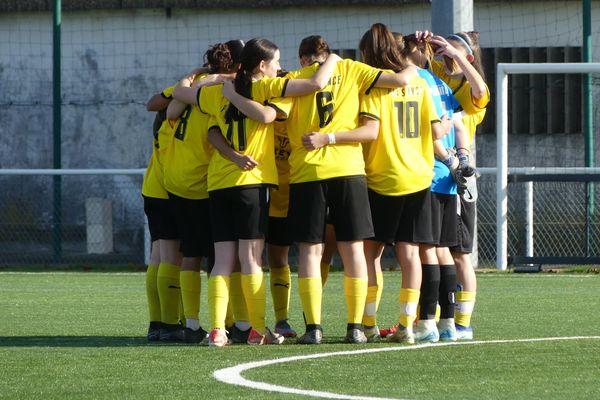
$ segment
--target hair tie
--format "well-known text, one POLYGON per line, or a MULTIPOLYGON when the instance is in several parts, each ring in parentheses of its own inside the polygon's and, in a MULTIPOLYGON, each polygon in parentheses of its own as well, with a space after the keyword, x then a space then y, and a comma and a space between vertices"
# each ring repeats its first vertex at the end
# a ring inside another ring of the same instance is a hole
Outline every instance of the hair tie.
POLYGON ((455 34, 454 34, 447 36, 447 39, 455 39, 461 42, 467 50, 468 54, 473 55, 473 51, 471 47, 467 42, 467 41, 460 36, 455 34))

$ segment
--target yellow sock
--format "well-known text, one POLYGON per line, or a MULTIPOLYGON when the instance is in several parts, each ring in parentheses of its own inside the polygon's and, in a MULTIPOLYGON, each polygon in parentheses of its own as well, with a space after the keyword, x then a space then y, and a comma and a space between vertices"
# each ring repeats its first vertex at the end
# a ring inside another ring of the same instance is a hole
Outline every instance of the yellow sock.
POLYGON ((322 286, 325 286, 326 281, 327 281, 331 265, 328 263, 321 263, 320 266, 321 272, 321 276, 322 286))
POLYGON ((347 322, 350 324, 361 324, 363 317, 368 289, 368 280, 365 278, 359 278, 344 276, 344 287, 347 309, 347 322))
POLYGON ((235 321, 231 304, 230 300, 228 303, 226 315, 225 319, 225 323, 226 327, 231 327, 235 322, 235 321))
POLYGON ((199 320, 200 298, 200 287, 201 283, 200 272, 196 271, 187 270, 185 271, 181 271, 180 276, 181 295, 182 297, 184 317, 187 319, 192 319, 199 320))
POLYGON ((157 275, 157 285, 160 302, 161 314, 161 322, 168 324, 177 324, 179 320, 180 290, 180 266, 166 263, 160 263, 157 275))
POLYGON ((235 272, 231 274, 230 282, 230 286, 229 299, 230 301, 234 319, 236 321, 249 321, 249 316, 247 306, 244 295, 242 289, 241 272, 235 272))
POLYGON ((417 308, 419 300, 420 294, 420 290, 405 288, 401 288, 399 297, 400 311, 400 317, 399 321, 401 325, 409 329, 412 329, 412 325, 415 320, 417 316, 417 308))
POLYGON ((227 305, 229 301, 229 293, 230 277, 218 275, 209 277, 208 284, 208 301, 211 325, 211 329, 217 328, 221 329, 225 329, 225 321, 227 310, 227 305))
POLYGON ((262 270, 260 272, 252 274, 241 274, 242 288, 248 310, 250 325, 261 334, 265 329, 265 316, 266 294, 264 277, 262 270))
POLYGON ((383 288, 383 273, 376 273, 376 286, 368 286, 367 290, 367 294, 366 301, 363 318, 362 322, 364 326, 373 326, 377 325, 376 316, 381 297, 382 292, 383 288))
POLYGON ((462 291, 457 291, 456 296, 455 323, 466 327, 470 326, 471 318, 473 312, 476 296, 476 292, 462 291))
POLYGON ((291 274, 289 265, 277 268, 270 268, 270 287, 276 321, 286 320, 288 317, 289 304, 291 291, 290 289, 291 285, 291 274))
POLYGON ((306 277, 304 278, 298 278, 299 294, 301 301, 307 325, 321 324, 322 285, 322 282, 320 278, 306 277))
POLYGON ((157 285, 157 281, 158 265, 148 265, 146 276, 146 289, 149 317, 149 321, 161 321, 161 315, 160 302, 157 285))

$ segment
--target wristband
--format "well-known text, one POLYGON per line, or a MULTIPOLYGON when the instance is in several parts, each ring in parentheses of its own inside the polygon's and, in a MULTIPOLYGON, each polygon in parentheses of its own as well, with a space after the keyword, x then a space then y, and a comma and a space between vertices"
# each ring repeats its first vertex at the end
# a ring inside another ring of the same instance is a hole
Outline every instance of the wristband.
POLYGON ((336 142, 335 134, 333 133, 329 133, 327 134, 328 138, 328 144, 331 145, 335 144, 336 142))

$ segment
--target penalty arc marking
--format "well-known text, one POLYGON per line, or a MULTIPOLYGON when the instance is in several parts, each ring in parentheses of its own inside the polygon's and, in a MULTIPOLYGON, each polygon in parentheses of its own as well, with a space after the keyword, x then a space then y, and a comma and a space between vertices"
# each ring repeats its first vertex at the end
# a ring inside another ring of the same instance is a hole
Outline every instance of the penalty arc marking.
POLYGON ((581 340, 599 340, 600 336, 575 336, 573 337, 557 337, 503 340, 448 342, 431 344, 431 343, 408 346, 400 346, 332 352, 280 358, 240 364, 235 366, 216 370, 212 376, 217 380, 229 384, 266 391, 331 399, 368 400, 404 400, 399 398, 373 397, 348 395, 329 392, 287 387, 268 383, 248 380, 240 375, 245 371, 271 365, 305 360, 339 356, 364 354, 394 351, 405 351, 433 347, 496 344, 515 343, 581 340))

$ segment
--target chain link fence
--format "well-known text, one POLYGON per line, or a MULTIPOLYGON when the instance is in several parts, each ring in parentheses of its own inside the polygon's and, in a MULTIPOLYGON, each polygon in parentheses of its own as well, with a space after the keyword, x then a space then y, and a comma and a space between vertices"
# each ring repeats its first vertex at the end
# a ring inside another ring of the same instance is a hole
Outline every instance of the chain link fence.
MULTIPOLYGON (((56 195, 55 177, 50 175, 3 175, 0 169, 0 184, 3 189, 0 195, 0 266, 29 265, 144 265, 147 240, 146 223, 140 191, 142 178, 141 171, 124 174, 105 174, 61 175, 60 180, 60 193, 56 195)), ((600 254, 600 216, 594 212, 592 221, 586 222, 586 184, 581 182, 534 182, 533 188, 533 256, 580 257, 600 254), (586 231, 592 233, 588 238, 586 231)), ((479 268, 494 268, 496 261, 496 183, 494 174, 486 174, 478 179, 477 258, 479 268)), ((510 183, 508 189, 509 202, 508 229, 508 256, 527 256, 527 183, 510 183)), ((398 268, 393 249, 389 247, 385 250, 383 264, 386 268, 398 268)), ((291 264, 296 265, 296 248, 290 251, 291 264)), ((599 198, 599 185, 595 185, 595 197, 599 198)), ((336 256, 334 264, 341 265, 340 259, 336 256)))
POLYGON ((48 175, 2 175, 0 169, 0 185, 3 189, 0 195, 0 265, 104 265, 109 264, 130 265, 143 265, 145 256, 145 218, 142 198, 140 192, 142 176, 139 172, 131 175, 64 175, 59 177, 48 175))

